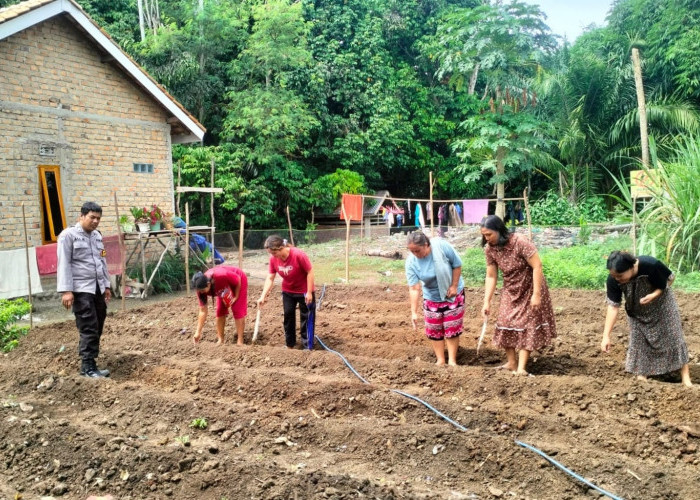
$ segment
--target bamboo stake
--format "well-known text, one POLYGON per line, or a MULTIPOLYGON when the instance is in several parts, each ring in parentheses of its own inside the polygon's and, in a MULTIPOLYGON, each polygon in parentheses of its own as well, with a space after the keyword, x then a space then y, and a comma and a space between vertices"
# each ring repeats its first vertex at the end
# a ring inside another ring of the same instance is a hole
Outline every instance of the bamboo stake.
POLYGON ((125 300, 126 278, 126 252, 124 234, 122 233, 121 226, 119 222, 120 216, 116 189, 113 194, 114 198, 115 209, 117 220, 117 224, 119 239, 120 256, 121 278, 121 311, 125 310, 125 300))
POLYGON ((25 210, 25 205, 23 201, 21 205, 22 209, 25 243, 25 250, 26 262, 28 285, 28 295, 30 307, 30 313, 29 311, 30 321, 30 328, 33 328, 33 302, 31 280, 31 274, 29 260, 29 245, 28 240, 26 219, 25 210))
POLYGON ((433 216, 433 184, 432 171, 430 171, 429 174, 430 196, 429 195, 430 201, 429 200, 430 213, 430 223, 431 237, 434 237, 433 216))
MULTIPOLYGON (((212 267, 216 267, 215 256, 215 226, 214 203, 214 193, 212 190, 210 197, 211 228, 211 251, 212 267)), ((211 188, 214 189, 215 175, 215 161, 213 158, 211 161, 211 188)))
POLYGON ((529 239, 532 241, 532 232, 531 219, 530 215, 528 198, 527 193, 527 187, 523 192, 523 196, 524 206, 526 213, 528 228, 529 239))
POLYGON ((293 231, 291 223, 289 208, 289 204, 286 207, 286 213, 288 224, 290 237, 290 241, 293 247, 294 246, 295 246, 294 242, 293 231))
POLYGON ((349 282, 349 245, 350 221, 348 216, 346 212, 344 203, 341 204, 341 209, 346 225, 346 241, 345 264, 345 281, 347 285, 349 282))
POLYGON ((360 195, 362 196, 361 201, 362 199, 361 204, 362 210, 361 214, 360 239, 361 246, 360 253, 364 255, 364 200, 364 195, 360 195))
POLYGON ((185 236, 185 264, 186 286, 186 291, 188 295, 190 292, 189 267, 189 205, 187 201, 185 204, 185 215, 186 219, 185 221, 186 225, 185 236))
POLYGON ((240 213, 241 220, 240 218, 239 241, 239 252, 238 267, 242 270, 243 260, 243 253, 244 231, 244 225, 245 215, 240 213))
POLYGON ((633 242, 633 253, 636 257, 637 250, 636 252, 636 214, 637 198, 636 196, 631 200, 633 201, 632 206, 633 204, 633 218, 632 223, 631 234, 633 242))

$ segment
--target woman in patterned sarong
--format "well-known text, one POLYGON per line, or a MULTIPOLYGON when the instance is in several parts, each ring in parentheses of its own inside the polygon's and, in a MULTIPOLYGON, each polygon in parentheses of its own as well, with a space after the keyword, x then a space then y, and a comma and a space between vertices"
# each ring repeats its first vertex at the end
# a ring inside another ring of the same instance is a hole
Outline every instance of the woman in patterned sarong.
POLYGON ((483 219, 481 223, 482 245, 485 249, 487 267, 484 302, 482 312, 485 322, 490 312, 490 304, 496 288, 499 268, 503 277, 503 284, 494 336, 493 344, 505 349, 507 361, 501 368, 506 369, 518 375, 527 375, 526 366, 532 351, 548 346, 556 335, 554 313, 547 285, 542 270, 542 264, 534 244, 520 235, 509 233, 503 221, 498 216, 492 215, 483 219))
POLYGON ((412 324, 415 331, 418 324, 418 311, 421 293, 423 297, 423 312, 425 324, 425 334, 431 342, 439 365, 445 365, 445 345, 448 352, 448 365, 456 367, 459 338, 462 332, 465 299, 463 280, 461 276, 462 262, 452 246, 446 241, 436 238, 431 240, 422 232, 409 233, 407 247, 411 254, 406 260, 405 269, 409 290, 412 324))
POLYGON ((611 345, 610 335, 617 319, 623 296, 625 300, 625 310, 629 318, 630 336, 626 362, 626 371, 635 374, 641 379, 680 370, 682 382, 685 386, 692 386, 688 364, 689 358, 687 346, 683 335, 680 314, 673 292, 670 287, 675 277, 667 266, 655 258, 646 256, 634 257, 631 253, 617 251, 610 254, 607 263, 609 274, 606 285, 607 291, 607 311, 601 347, 603 352, 608 352, 611 345))

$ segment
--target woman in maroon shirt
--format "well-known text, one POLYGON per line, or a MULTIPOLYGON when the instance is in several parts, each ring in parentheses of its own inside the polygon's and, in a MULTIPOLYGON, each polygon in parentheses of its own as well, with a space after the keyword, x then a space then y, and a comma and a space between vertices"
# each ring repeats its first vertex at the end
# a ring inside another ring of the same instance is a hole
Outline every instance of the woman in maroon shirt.
POLYGON ((307 327, 309 308, 313 308, 315 303, 314 288, 314 272, 309 258, 303 251, 288 244, 286 240, 277 235, 271 235, 265 242, 264 246, 270 255, 269 266, 269 273, 264 284, 262 292, 258 302, 259 308, 264 305, 278 273, 282 279, 282 297, 283 301, 285 341, 287 348, 293 348, 296 343, 296 308, 298 303, 300 314, 300 334, 303 346, 306 347, 307 327))
POLYGON ((202 332, 207 316, 207 300, 209 296, 216 297, 216 317, 217 345, 225 343, 225 327, 226 319, 230 307, 236 325, 237 335, 237 344, 242 346, 245 323, 245 319, 247 315, 247 277, 242 269, 232 266, 217 266, 203 273, 199 272, 194 275, 192 281, 199 300, 199 310, 197 330, 193 338, 194 343, 198 343, 202 337, 202 332))

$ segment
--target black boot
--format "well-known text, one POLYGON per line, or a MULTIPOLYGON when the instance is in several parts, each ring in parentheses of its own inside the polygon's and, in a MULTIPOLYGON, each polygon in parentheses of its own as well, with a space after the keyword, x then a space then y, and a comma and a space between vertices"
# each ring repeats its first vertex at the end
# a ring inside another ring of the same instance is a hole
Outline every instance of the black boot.
POLYGON ((108 370, 106 375, 101 371, 97 367, 96 363, 94 359, 83 359, 82 361, 80 373, 81 375, 92 378, 104 378, 109 374, 108 370))

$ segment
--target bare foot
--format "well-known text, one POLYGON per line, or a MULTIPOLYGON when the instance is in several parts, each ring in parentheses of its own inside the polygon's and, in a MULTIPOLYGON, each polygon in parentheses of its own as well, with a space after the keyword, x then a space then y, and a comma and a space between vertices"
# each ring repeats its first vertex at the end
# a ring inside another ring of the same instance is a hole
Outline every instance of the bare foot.
POLYGON ((440 366, 444 366, 445 365, 445 361, 443 360, 437 360, 436 363, 436 365, 440 366))
POLYGON ((688 380, 682 380, 683 385, 687 387, 692 387, 693 385, 690 379, 686 379, 688 380))
POLYGON ((530 377, 534 377, 533 375, 524 370, 517 370, 512 372, 514 373, 512 374, 519 376, 530 377))
POLYGON ((243 340, 239 340, 236 345, 244 345, 244 344, 243 340))
POLYGON ((507 363, 500 366, 494 368, 494 370, 505 370, 507 371, 514 372, 517 370, 517 366, 512 366, 507 363))
POLYGON ((223 345, 225 342, 225 338, 217 337, 217 340, 216 345, 223 345))
POLYGON ((201 340, 202 339, 202 335, 196 335, 196 333, 193 337, 193 342, 194 344, 198 344, 201 340))
POLYGON ((448 364, 448 366, 452 366, 455 367, 459 365, 455 362, 450 361, 448 364))

